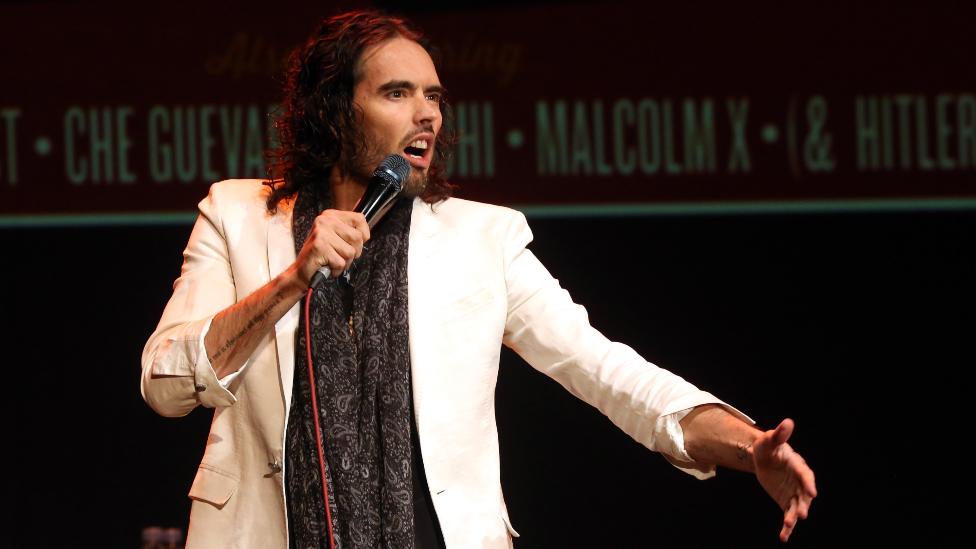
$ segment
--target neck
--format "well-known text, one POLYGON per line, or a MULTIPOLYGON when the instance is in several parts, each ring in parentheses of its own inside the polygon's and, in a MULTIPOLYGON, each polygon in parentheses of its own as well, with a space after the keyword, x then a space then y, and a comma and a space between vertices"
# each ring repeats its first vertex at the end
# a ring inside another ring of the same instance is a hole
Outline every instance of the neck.
POLYGON ((331 194, 334 208, 340 210, 352 211, 366 190, 366 184, 367 183, 342 172, 337 165, 331 170, 330 181, 331 194))

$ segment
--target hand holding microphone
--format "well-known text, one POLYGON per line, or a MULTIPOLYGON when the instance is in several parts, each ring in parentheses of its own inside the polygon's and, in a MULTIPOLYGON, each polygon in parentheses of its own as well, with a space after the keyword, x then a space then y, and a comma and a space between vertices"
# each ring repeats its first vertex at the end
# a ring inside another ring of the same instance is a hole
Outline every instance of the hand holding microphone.
POLYGON ((395 199, 399 195, 410 172, 410 166, 400 154, 394 154, 385 158, 373 173, 364 194, 357 204, 353 212, 344 212, 336 210, 328 210, 318 217, 309 240, 320 237, 316 233, 320 224, 327 227, 322 237, 328 240, 326 244, 331 248, 330 257, 325 258, 326 264, 320 267, 311 279, 310 286, 315 287, 330 278, 333 273, 329 265, 337 265, 340 272, 348 269, 354 259, 361 254, 362 246, 369 238, 369 229, 374 226, 392 206, 395 199))

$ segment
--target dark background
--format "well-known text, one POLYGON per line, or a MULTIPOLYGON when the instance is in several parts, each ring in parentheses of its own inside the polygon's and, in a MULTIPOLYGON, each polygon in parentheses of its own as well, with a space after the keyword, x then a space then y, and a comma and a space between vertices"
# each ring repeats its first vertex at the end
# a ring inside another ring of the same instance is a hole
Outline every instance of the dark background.
MULTIPOLYGON (((960 441, 968 437, 966 372, 973 363, 972 344, 975 217, 967 213, 627 218, 536 220, 534 250, 589 312, 595 326, 744 410, 767 429, 787 415, 798 422, 793 443, 817 472, 819 494, 808 521, 800 524, 791 543, 804 548, 855 544, 961 545, 966 517, 960 477, 967 474, 960 441)), ((190 503, 185 496, 203 448, 211 412, 201 408, 179 421, 155 416, 139 397, 139 357, 144 340, 153 329, 178 269, 189 226, 0 231, 0 244, 12 261, 5 269, 4 307, 8 350, 5 414, 15 435, 9 453, 14 499, 14 538, 24 546, 42 546, 61 535, 95 536, 111 547, 136 546, 141 527, 153 524, 184 526, 190 503)), ((509 352, 503 358, 497 397, 504 486, 521 547, 645 547, 680 541, 692 547, 753 547, 777 545, 779 512, 749 475, 722 470, 716 479, 701 483, 675 470, 509 352)))
MULTIPOLYGON (((674 371, 743 410, 768 429, 787 416, 798 423, 792 443, 815 469, 820 496, 790 542, 793 547, 872 545, 961 546, 967 531, 969 500, 962 480, 970 469, 961 445, 968 437, 968 371, 974 363, 976 213, 969 209, 908 209, 881 212, 732 215, 655 215, 530 218, 536 237, 532 249, 590 313, 592 323, 611 338, 630 344, 649 360, 674 371)), ((190 225, 0 228, 0 247, 4 252, 0 297, 6 354, 3 412, 12 435, 6 449, 13 515, 8 538, 12 547, 137 546, 143 526, 185 526, 190 504, 186 496, 203 449, 212 411, 199 409, 179 421, 158 417, 140 400, 138 363, 143 344, 157 322, 179 268, 190 225)), ((722 470, 716 479, 699 483, 631 440, 601 416, 508 352, 503 355, 497 398, 504 489, 521 549, 563 547, 776 547, 781 513, 750 475, 722 470)), ((851 55, 901 42, 900 28, 930 13, 921 3, 889 10, 873 5, 885 25, 846 30, 851 55)), ((952 21, 961 3, 940 3, 938 20, 912 37, 920 55, 905 62, 965 91, 972 78, 938 70, 940 22, 952 21)), ((836 6, 803 24, 807 2, 792 13, 788 23, 804 38, 832 31, 823 21, 844 23, 847 10, 836 6)), ((441 4, 416 11, 446 18, 465 10, 441 4)), ((928 174, 908 173, 898 179, 924 185, 928 174)), ((53 9, 73 2, 13 2, 53 9)), ((830 59, 841 64, 847 53, 839 48, 830 59)), ((784 42, 780 51, 811 47, 784 42)), ((886 89, 885 73, 878 76, 879 89, 886 89)))

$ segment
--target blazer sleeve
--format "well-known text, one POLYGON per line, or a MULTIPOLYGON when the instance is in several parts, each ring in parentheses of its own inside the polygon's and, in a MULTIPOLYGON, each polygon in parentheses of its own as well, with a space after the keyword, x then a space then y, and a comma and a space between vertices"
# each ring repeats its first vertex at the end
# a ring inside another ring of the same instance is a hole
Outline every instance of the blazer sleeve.
POLYGON ((142 356, 141 391, 144 399, 151 408, 163 416, 172 417, 184 416, 201 404, 207 407, 228 406, 236 402, 236 397, 220 383, 209 361, 204 345, 204 338, 215 314, 236 302, 236 294, 225 235, 220 216, 221 207, 218 186, 214 184, 206 198, 199 203, 199 214, 186 247, 180 277, 174 282, 173 291, 156 329, 146 343, 142 356))
POLYGON ((517 213, 509 228, 504 252, 508 305, 504 342, 535 368, 552 378, 574 395, 598 409, 622 430, 649 449, 663 453, 673 465, 699 478, 714 476, 714 467, 705 468, 694 463, 684 450, 683 438, 678 420, 692 407, 709 403, 720 404, 748 423, 755 423, 742 413, 675 374, 646 361, 629 346, 611 341, 590 325, 586 310, 572 300, 568 293, 526 247, 533 237, 523 214, 517 213))

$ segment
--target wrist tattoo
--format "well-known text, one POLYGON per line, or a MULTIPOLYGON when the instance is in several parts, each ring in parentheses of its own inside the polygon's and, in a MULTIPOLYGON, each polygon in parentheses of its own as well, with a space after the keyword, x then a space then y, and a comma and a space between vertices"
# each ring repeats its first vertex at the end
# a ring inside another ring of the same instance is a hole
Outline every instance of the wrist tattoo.
POLYGON ((737 444, 736 457, 741 461, 747 461, 749 458, 749 450, 752 446, 752 443, 746 443, 738 442, 737 444))

